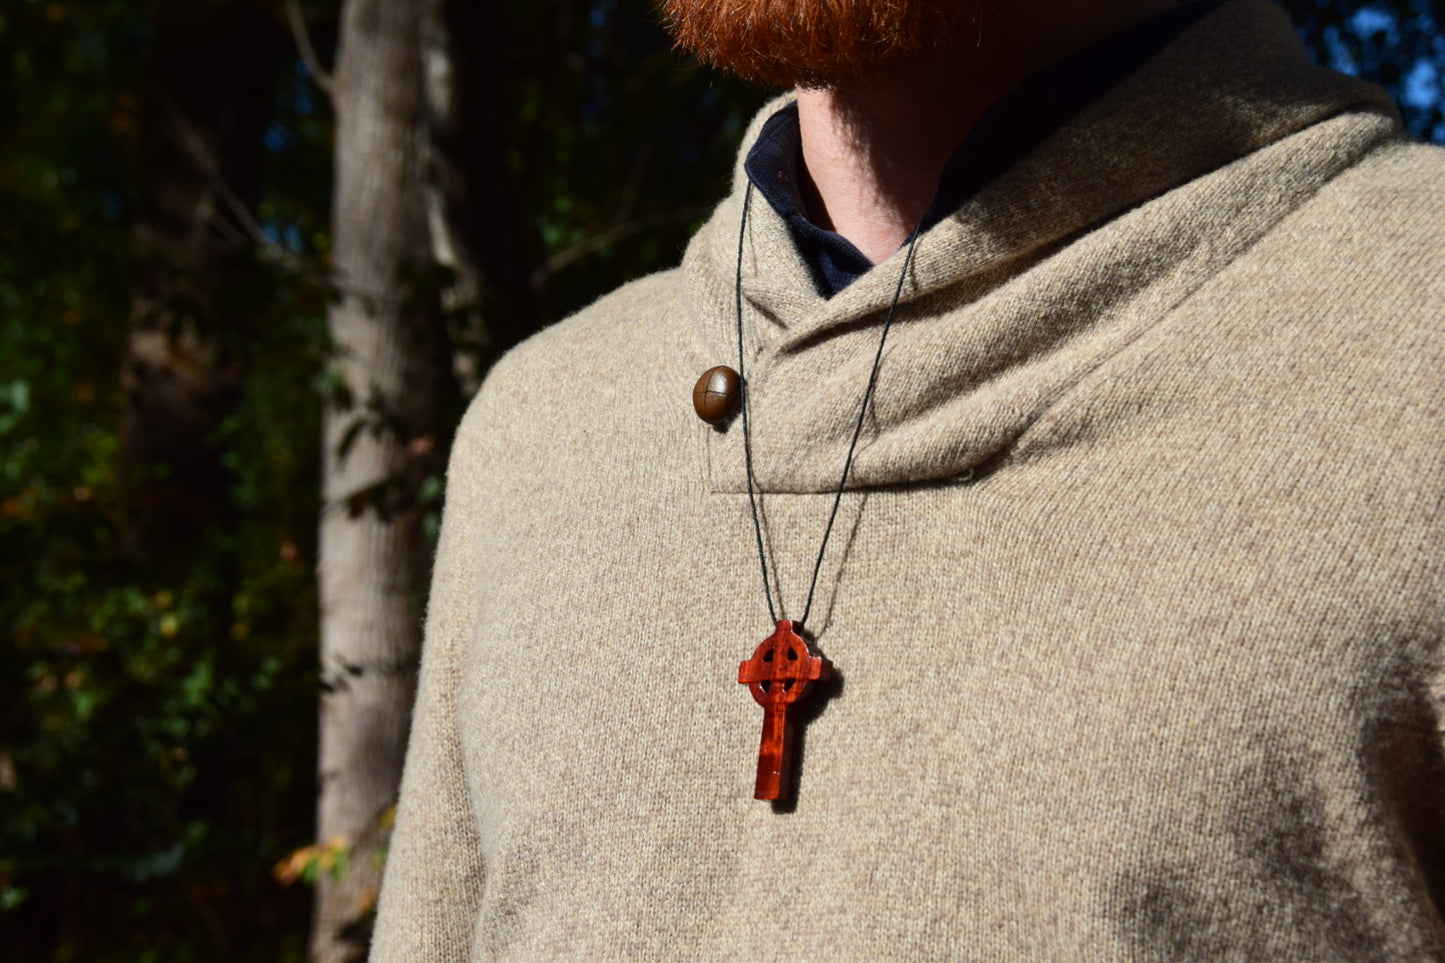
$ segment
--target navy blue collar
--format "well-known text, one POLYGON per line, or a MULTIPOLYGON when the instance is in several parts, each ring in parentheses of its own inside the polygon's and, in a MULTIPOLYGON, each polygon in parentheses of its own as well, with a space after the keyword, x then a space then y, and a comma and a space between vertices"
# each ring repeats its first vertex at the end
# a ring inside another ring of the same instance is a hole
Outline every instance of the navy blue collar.
MULTIPOLYGON (((1038 74, 992 106, 947 161, 934 199, 921 222, 923 232, 938 223, 1088 105, 1125 78, 1222 0, 1190 3, 1132 26, 1038 74)), ((821 294, 832 297, 872 267, 872 263, 847 239, 810 221, 802 195, 802 149, 796 102, 789 103, 766 121, 744 164, 747 176, 773 209, 785 220, 821 294)))

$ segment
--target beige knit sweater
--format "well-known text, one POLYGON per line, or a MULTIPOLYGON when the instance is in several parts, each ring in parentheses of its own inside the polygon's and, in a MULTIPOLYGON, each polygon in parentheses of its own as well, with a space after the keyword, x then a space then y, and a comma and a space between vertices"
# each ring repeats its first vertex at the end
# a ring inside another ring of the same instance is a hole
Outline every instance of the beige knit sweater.
MULTIPOLYGON (((452 466, 410 751, 374 944, 377 963, 485 960, 1408 960, 1445 959, 1445 750, 1442 746, 1445 492, 1445 151, 1408 144, 1380 90, 1314 68, 1268 0, 1234 0, 1215 11, 920 240, 810 621, 842 681, 806 729, 795 809, 751 799, 762 712, 736 680, 738 665, 769 632, 744 482, 740 425, 714 432, 692 414, 689 392, 702 369, 736 362, 732 292, 741 196, 736 190, 694 240, 681 267, 631 284, 510 353, 497 367, 462 425, 452 466)), ((798 615, 902 253, 825 302, 772 210, 755 198, 742 261, 756 462, 779 596, 798 615)))

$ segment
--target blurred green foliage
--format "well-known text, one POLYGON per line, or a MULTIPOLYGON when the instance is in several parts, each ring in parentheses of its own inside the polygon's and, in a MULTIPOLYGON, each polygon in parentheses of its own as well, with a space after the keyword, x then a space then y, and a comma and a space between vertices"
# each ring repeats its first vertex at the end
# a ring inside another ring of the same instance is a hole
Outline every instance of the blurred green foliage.
MULTIPOLYGON (((140 565, 127 550, 128 508, 116 465, 123 400, 119 376, 130 313, 140 140, 151 40, 148 5, 122 0, 10 0, 0 7, 0 958, 31 960, 295 960, 303 956, 309 894, 273 879, 273 869, 313 843, 316 607, 312 573, 317 505, 319 394, 326 389, 326 268, 331 122, 325 100, 294 56, 275 74, 256 227, 237 254, 250 260, 244 336, 231 339, 245 376, 241 398, 215 438, 229 473, 229 521, 199 533, 182 558, 140 565)), ((644 6, 607 0, 510 1, 502 44, 507 166, 527 214, 523 237, 544 320, 555 320, 630 277, 676 263, 687 237, 728 185, 735 142, 763 94, 679 63, 644 6)), ((1418 135, 1445 139, 1440 97, 1445 55, 1431 5, 1415 0, 1368 5, 1292 0, 1292 12, 1322 60, 1391 84, 1418 135)), ((334 48, 336 3, 320 0, 305 6, 324 60, 334 48)), ((253 1, 279 20, 279 3, 253 1)))
MULTIPOLYGON (((125 549, 128 520, 116 464, 123 399, 118 378, 132 295, 131 234, 137 198, 137 159, 148 48, 146 5, 92 1, 84 4, 10 3, 0 15, 0 506, 0 938, 0 955, 15 959, 300 959, 306 921, 305 894, 280 892, 267 873, 277 854, 306 839, 313 788, 311 729, 315 621, 310 558, 316 499, 316 405, 311 385, 323 355, 323 292, 267 262, 255 274, 262 285, 247 302, 259 312, 243 346, 248 387, 218 439, 231 472, 236 524, 204 531, 174 565, 138 566, 125 549)), ((319 117, 312 131, 291 123, 316 159, 274 184, 268 203, 301 224, 325 224, 326 123, 319 117)), ((286 91, 277 91, 277 116, 287 123, 286 91)))

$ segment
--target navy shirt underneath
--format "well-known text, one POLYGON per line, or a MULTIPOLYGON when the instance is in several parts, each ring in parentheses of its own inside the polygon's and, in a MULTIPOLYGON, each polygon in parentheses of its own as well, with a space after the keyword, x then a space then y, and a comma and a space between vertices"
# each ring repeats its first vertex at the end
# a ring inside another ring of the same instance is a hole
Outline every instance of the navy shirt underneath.
MULTIPOLYGON (((1116 85, 1222 0, 1204 0, 1161 14, 1118 33, 1039 73, 988 109, 973 130, 947 161, 934 199, 920 222, 920 232, 931 228, 1088 105, 1116 85)), ((745 162, 746 173, 756 189, 785 221, 822 295, 831 297, 871 268, 873 264, 847 238, 810 222, 801 192, 803 168, 800 130, 796 102, 790 102, 766 121, 745 162)))

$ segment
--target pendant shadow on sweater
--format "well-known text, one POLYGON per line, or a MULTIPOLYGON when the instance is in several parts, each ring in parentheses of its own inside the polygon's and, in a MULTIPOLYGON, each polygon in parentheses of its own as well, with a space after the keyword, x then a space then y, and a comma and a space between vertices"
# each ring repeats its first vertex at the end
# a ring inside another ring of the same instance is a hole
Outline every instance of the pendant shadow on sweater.
POLYGON ((842 695, 846 679, 842 672, 835 668, 830 678, 815 686, 792 711, 795 727, 791 776, 792 782, 790 793, 770 803, 773 812, 777 814, 790 814, 796 810, 798 797, 805 781, 806 736, 810 725, 824 713, 829 703, 842 695))

